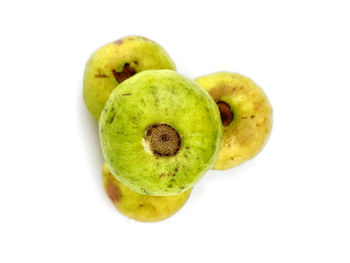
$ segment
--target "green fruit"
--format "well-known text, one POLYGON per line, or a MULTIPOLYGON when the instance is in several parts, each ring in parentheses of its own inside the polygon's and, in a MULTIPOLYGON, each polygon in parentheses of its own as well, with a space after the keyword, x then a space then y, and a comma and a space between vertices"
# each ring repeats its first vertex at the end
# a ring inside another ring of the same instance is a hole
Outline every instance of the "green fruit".
POLYGON ((211 168, 215 161, 220 147, 222 131, 219 111, 214 101, 197 83, 173 71, 167 70, 148 70, 140 73, 127 80, 112 92, 101 115, 99 126, 102 149, 108 166, 117 179, 136 192, 145 194, 161 196, 179 194, 190 188, 211 168))
POLYGON ((98 120, 105 104, 111 92, 122 82, 126 79, 135 74, 142 71, 152 69, 167 69, 176 70, 175 65, 165 50, 158 44, 153 41, 140 36, 129 36, 108 44, 100 48, 93 53, 87 62, 84 75, 84 100, 89 111, 96 120, 98 120))
POLYGON ((135 220, 145 222, 153 222, 163 220, 175 214, 186 202, 190 195, 192 188, 178 195, 166 196, 153 196, 136 193, 117 180, 111 173, 106 164, 103 166, 103 180, 104 188, 108 196, 118 210, 124 215, 135 220))
POLYGON ((218 158, 214 165, 213 169, 224 170, 240 164, 252 158, 261 151, 269 136, 272 126, 272 108, 264 92, 250 79, 241 75, 227 72, 219 72, 209 75, 200 77, 195 80, 207 91, 208 91, 217 104, 221 115, 223 130, 223 139, 218 158))

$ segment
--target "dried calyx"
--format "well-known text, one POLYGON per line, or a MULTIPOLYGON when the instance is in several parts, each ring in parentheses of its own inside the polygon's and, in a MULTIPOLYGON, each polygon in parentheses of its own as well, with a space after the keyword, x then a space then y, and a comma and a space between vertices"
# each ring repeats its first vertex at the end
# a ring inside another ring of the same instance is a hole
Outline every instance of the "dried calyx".
POLYGON ((229 126, 232 122, 234 118, 234 114, 231 109, 230 105, 225 102, 221 101, 218 101, 217 104, 219 109, 222 122, 223 126, 225 127, 229 126))
POLYGON ((145 133, 145 137, 144 139, 148 146, 150 150, 154 155, 163 157, 164 156, 170 156, 168 157, 175 156, 181 148, 181 138, 178 132, 171 126, 167 124, 161 123, 163 124, 154 124, 147 127, 145 133))

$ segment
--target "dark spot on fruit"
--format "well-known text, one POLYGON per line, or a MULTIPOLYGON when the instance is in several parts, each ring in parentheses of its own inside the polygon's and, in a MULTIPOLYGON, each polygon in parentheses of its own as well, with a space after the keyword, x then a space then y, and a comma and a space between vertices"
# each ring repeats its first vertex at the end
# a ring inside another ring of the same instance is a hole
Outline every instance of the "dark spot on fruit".
POLYGON ((140 204, 139 207, 143 207, 144 205, 145 204, 140 204))
POLYGON ((219 109, 222 122, 223 126, 225 126, 225 127, 230 125, 234 118, 234 115, 231 109, 230 104, 229 106, 226 102, 220 101, 218 101, 217 104, 219 109))
POLYGON ((233 88, 232 90, 233 92, 236 91, 236 88, 233 88))
POLYGON ((134 61, 133 60, 134 64, 138 65, 138 61, 134 61))
POLYGON ((182 186, 181 185, 180 189, 184 189, 186 187, 182 186))
POLYGON ((170 184, 166 187, 170 188, 174 185, 172 184, 170 184))
POLYGON ((98 78, 108 78, 108 76, 104 74, 98 73, 100 74, 96 74, 95 77, 98 78))
POLYGON ((165 174, 163 173, 158 177, 161 178, 165 176, 165 174))
POLYGON ((114 120, 116 116, 116 114, 114 114, 111 119, 110 119, 108 123, 111 124, 114 120))
POLYGON ((106 192, 112 202, 117 203, 118 203, 120 199, 122 196, 121 192, 118 186, 114 184, 110 183, 109 183, 106 188, 106 192))
POLYGON ((187 149, 190 149, 190 147, 188 146, 184 147, 187 149))
POLYGON ((241 119, 247 119, 249 117, 245 116, 242 116, 241 119))
POLYGON ((188 155, 184 154, 184 157, 187 158, 187 156, 188 155))
POLYGON ((249 117, 253 119, 255 116, 256 115, 252 115, 249 117))
POLYGON ((234 157, 231 157, 231 160, 234 160, 234 157))
POLYGON ((124 94, 120 94, 123 96, 128 96, 133 95, 131 93, 128 93, 124 94))
POLYGON ((176 167, 175 170, 175 172, 178 172, 178 167, 176 167))
POLYGON ((116 40, 114 43, 118 45, 121 45, 123 43, 123 39, 118 39, 120 40, 116 40))
POLYGON ((118 82, 118 83, 122 83, 123 81, 136 74, 136 71, 132 68, 130 66, 127 62, 124 66, 122 71, 120 72, 118 72, 113 69, 112 68, 112 73, 114 77, 118 82))

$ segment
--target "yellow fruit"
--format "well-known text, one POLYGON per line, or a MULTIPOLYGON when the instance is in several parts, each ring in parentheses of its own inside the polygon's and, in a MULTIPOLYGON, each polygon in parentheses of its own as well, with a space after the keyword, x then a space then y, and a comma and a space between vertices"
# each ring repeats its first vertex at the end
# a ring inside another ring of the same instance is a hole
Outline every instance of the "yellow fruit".
POLYGON ((153 196, 140 194, 133 191, 117 180, 111 173, 106 164, 103 165, 103 180, 104 188, 108 196, 118 210, 124 215, 135 220, 145 222, 153 222, 165 219, 176 213, 186 202, 190 195, 192 188, 178 195, 166 196, 153 196))
POLYGON ((196 81, 210 94, 217 104, 220 111, 223 128, 223 138, 221 148, 213 169, 222 170, 231 168, 244 162, 252 158, 260 152, 264 146, 269 136, 272 126, 272 108, 263 90, 256 85, 252 80, 244 76, 235 73, 223 72, 219 72, 197 78, 196 81))
POLYGON ((87 63, 84 74, 84 100, 87 107, 92 116, 98 121, 105 104, 111 92, 121 83, 126 79, 141 71, 152 69, 165 69, 176 70, 175 65, 167 53, 160 45, 149 39, 139 36, 129 36, 101 47, 92 54, 87 63))

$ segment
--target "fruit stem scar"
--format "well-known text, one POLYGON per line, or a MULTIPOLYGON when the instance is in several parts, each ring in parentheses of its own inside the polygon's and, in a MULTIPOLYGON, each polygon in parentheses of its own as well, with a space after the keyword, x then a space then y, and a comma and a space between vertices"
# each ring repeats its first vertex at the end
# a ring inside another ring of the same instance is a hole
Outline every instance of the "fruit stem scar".
POLYGON ((182 140, 179 134, 173 127, 169 125, 164 123, 154 124, 147 127, 145 131, 145 136, 143 146, 144 144, 145 151, 154 155, 162 157, 171 157, 176 155, 179 151, 181 147, 181 142, 182 140))
POLYGON ((118 82, 118 83, 122 83, 122 82, 137 73, 136 72, 128 63, 125 63, 121 72, 117 72, 116 70, 112 69, 112 73, 114 77, 118 82))
POLYGON ((226 102, 220 101, 218 101, 217 104, 219 109, 222 122, 223 126, 225 127, 229 126, 232 122, 234 118, 234 114, 231 109, 230 104, 229 106, 226 102))

